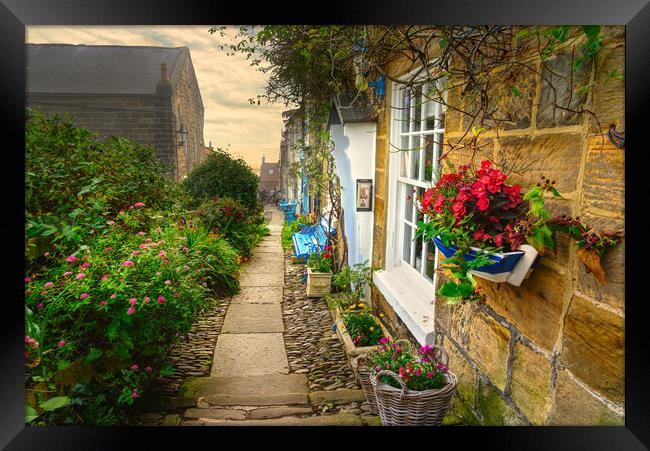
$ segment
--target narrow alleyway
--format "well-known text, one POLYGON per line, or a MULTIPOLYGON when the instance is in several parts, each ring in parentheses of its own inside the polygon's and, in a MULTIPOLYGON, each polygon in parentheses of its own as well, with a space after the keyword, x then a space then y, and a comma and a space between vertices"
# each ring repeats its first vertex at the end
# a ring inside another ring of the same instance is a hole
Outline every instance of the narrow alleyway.
MULTIPOLYGON (((265 216, 270 219, 269 228, 271 233, 255 250, 241 275, 241 292, 224 304, 227 310, 217 339, 209 375, 196 377, 196 373, 189 372, 174 402, 176 414, 163 416, 164 412, 147 415, 157 424, 197 426, 202 425, 356 425, 377 424, 377 417, 371 417, 362 392, 356 383, 339 342, 330 332, 331 318, 323 300, 306 298, 300 282, 299 265, 290 265, 285 269, 286 256, 280 244, 283 216, 276 208, 267 206, 265 216)), ((184 346, 184 355, 194 351, 184 346)))

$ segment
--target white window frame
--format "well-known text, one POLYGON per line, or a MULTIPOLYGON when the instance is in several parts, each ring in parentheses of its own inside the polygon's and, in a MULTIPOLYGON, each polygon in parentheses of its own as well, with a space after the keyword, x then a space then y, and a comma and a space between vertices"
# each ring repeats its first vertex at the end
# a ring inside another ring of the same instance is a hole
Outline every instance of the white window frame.
MULTIPOLYGON (((438 164, 437 158, 442 150, 441 144, 434 144, 432 160, 433 174, 431 181, 422 181, 424 173, 425 149, 419 150, 418 180, 400 175, 402 153, 394 151, 401 146, 401 138, 405 136, 409 137, 409 148, 414 148, 412 136, 433 135, 444 132, 444 128, 436 128, 422 132, 423 128, 426 123, 426 115, 421 114, 419 131, 414 130, 414 121, 410 122, 408 132, 401 133, 400 121, 403 117, 403 110, 391 108, 390 127, 388 196, 387 213, 387 228, 385 262, 385 270, 377 271, 374 278, 377 287, 420 344, 433 344, 435 337, 435 301, 436 269, 438 265, 438 253, 434 251, 434 268, 432 280, 425 276, 426 270, 426 258, 422 259, 420 270, 416 270, 410 263, 415 261, 415 254, 416 243, 412 241, 409 265, 403 261, 404 224, 415 225, 417 214, 414 207, 410 222, 404 218, 404 209, 407 195, 414 197, 414 193, 406 193, 406 184, 425 189, 435 182, 435 175, 438 164)), ((393 81, 391 105, 402 107, 402 85, 393 81)), ((434 117, 438 118, 443 105, 436 103, 434 117)), ((424 243, 421 255, 427 256, 427 245, 432 247, 432 243, 424 243)), ((413 151, 409 160, 417 154, 413 151)), ((408 73, 403 79, 413 75, 408 73)))

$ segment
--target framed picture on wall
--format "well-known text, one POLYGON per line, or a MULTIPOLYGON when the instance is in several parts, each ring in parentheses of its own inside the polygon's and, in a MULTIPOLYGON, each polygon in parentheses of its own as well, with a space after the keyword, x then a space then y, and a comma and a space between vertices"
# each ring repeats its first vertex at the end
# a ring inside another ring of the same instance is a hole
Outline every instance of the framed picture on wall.
POLYGON ((372 179, 356 179, 356 211, 372 211, 372 202, 373 192, 372 179))

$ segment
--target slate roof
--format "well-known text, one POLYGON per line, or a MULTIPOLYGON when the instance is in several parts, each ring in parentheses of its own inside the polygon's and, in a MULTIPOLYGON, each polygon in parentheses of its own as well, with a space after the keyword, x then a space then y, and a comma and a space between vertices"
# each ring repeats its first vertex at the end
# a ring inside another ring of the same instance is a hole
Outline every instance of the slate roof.
POLYGON ((97 45, 42 44, 26 44, 26 59, 27 63, 26 88, 28 93, 111 94, 155 94, 156 86, 161 77, 161 63, 166 63, 172 85, 176 82, 185 58, 189 58, 189 49, 185 47, 170 48, 166 47, 97 45))
POLYGON ((375 122, 376 118, 370 101, 366 93, 360 93, 357 97, 357 93, 346 93, 333 97, 333 104, 332 113, 339 113, 330 115, 329 123, 339 124, 367 122, 375 122))

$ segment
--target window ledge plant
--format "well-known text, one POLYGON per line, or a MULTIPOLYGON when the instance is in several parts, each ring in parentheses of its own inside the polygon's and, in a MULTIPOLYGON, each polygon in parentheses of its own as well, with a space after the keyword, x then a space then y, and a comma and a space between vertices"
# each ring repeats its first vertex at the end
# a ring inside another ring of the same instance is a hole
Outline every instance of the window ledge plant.
MULTIPOLYGON (((576 239, 579 247, 578 256, 589 272, 593 272, 600 282, 604 282, 604 271, 599 261, 605 252, 621 240, 621 232, 599 232, 579 222, 579 218, 560 216, 551 217, 544 200, 546 194, 556 198, 562 198, 553 181, 541 176, 542 181, 531 188, 522 196, 520 184, 510 185, 506 183, 507 176, 499 170, 493 168, 490 160, 483 160, 478 171, 469 164, 461 165, 458 170, 443 175, 434 186, 426 190, 417 207, 430 219, 418 222, 417 237, 423 236, 425 240, 433 240, 436 245, 447 257, 438 269, 444 272, 448 280, 441 284, 438 294, 446 298, 448 303, 457 303, 467 301, 485 301, 485 296, 479 289, 473 275, 480 275, 490 267, 499 265, 506 253, 524 249, 529 245, 542 256, 547 250, 556 250, 556 232, 568 233, 576 239)), ((529 268, 535 265, 536 261, 528 261, 529 268)))

